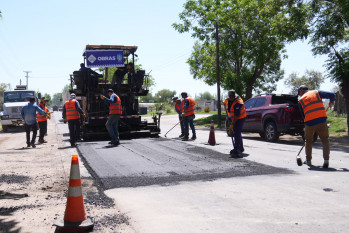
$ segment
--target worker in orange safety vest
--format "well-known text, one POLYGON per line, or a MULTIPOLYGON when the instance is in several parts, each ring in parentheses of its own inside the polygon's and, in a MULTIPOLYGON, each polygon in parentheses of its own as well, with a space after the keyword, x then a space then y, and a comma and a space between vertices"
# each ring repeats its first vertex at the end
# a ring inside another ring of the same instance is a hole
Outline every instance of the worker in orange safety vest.
POLYGON ((230 152, 231 157, 238 156, 236 157, 243 158, 242 154, 244 151, 242 136, 241 134, 245 120, 246 116, 247 116, 245 106, 243 101, 238 95, 236 98, 236 94, 235 91, 231 90, 228 93, 229 100, 227 106, 228 104, 227 111, 228 117, 231 121, 233 125, 233 128, 234 132, 232 136, 232 141, 234 149, 230 151, 230 152))
POLYGON ((47 120, 50 116, 48 109, 46 106, 46 104, 48 100, 44 97, 42 97, 40 102, 38 106, 46 112, 48 113, 43 115, 37 113, 37 120, 39 127, 39 138, 38 142, 41 143, 46 143, 48 142, 44 140, 44 137, 47 133, 47 120))
POLYGON ((64 105, 63 110, 62 116, 65 123, 69 122, 68 123, 70 138, 70 143, 72 147, 76 146, 76 142, 80 140, 80 124, 81 126, 80 119, 80 114, 84 116, 82 117, 85 118, 85 116, 82 109, 81 108, 79 103, 76 99, 76 95, 73 92, 70 96, 70 100, 66 101, 64 105))
POLYGON ((322 99, 329 99, 330 101, 328 106, 329 108, 333 106, 336 99, 336 95, 335 93, 317 90, 309 90, 304 84, 298 88, 298 95, 301 97, 298 104, 302 114, 303 114, 305 127, 305 140, 306 160, 304 163, 311 167, 312 163, 311 164, 312 157, 312 146, 313 142, 314 134, 317 133, 321 140, 323 148, 323 157, 324 159, 323 168, 329 168, 329 156, 330 152, 329 137, 329 132, 327 124, 327 116, 325 108, 322 99))
POLYGON ((185 134, 182 140, 184 141, 188 141, 189 139, 189 125, 192 131, 192 135, 191 139, 194 140, 196 139, 196 133, 194 124, 195 114, 195 102, 193 98, 189 97, 188 96, 187 92, 183 92, 182 91, 181 96, 183 99, 184 119, 184 132, 185 134))
POLYGON ((104 97, 106 96, 101 95, 100 97, 101 99, 110 103, 108 119, 106 123, 106 127, 108 131, 111 138, 111 141, 108 143, 114 146, 118 146, 120 144, 119 137, 118 126, 119 128, 119 122, 118 124, 121 114, 122 116, 122 106, 120 97, 116 94, 114 92, 111 88, 110 90, 109 88, 108 93, 109 98, 104 97))

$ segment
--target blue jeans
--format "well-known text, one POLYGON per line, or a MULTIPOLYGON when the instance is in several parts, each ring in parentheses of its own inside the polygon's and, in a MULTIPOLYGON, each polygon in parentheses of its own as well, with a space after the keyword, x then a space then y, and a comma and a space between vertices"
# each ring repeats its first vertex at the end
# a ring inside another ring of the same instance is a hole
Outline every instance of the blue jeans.
POLYGON ((185 135, 188 136, 189 134, 189 124, 190 126, 191 131, 192 129, 192 134, 194 135, 196 134, 195 129, 194 123, 193 122, 195 118, 195 114, 185 117, 184 118, 184 127, 185 135))
POLYGON ((234 137, 232 138, 232 142, 235 150, 241 150, 243 147, 243 142, 241 133, 242 131, 243 126, 245 119, 246 118, 244 118, 236 121, 234 125, 234 137))
POLYGON ((30 143, 34 144, 37 136, 37 123, 32 124, 34 125, 29 125, 25 124, 24 127, 25 125, 26 136, 26 140, 27 144, 31 144, 30 143), (30 138, 30 132, 33 131, 33 135, 31 141, 30 138))
POLYGON ((114 114, 111 115, 110 114, 106 123, 106 127, 113 142, 114 141, 119 140, 118 124, 119 118, 120 120, 120 115, 114 114))

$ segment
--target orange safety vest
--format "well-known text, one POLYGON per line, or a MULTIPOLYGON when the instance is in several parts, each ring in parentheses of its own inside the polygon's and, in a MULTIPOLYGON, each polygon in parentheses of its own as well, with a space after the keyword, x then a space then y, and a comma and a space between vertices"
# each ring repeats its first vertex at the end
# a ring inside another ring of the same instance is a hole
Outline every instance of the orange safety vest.
POLYGON ((110 103, 109 111, 109 115, 115 114, 116 115, 122 115, 122 109, 121 100, 118 95, 117 96, 114 92, 112 95, 115 95, 117 100, 116 103, 110 103))
POLYGON ((318 91, 314 90, 315 91, 309 91, 304 94, 299 101, 302 107, 305 117, 304 122, 307 122, 318 118, 327 117, 327 115, 321 98, 318 91))
POLYGON ((185 117, 195 114, 195 104, 194 100, 190 97, 188 97, 185 99, 189 101, 189 105, 188 107, 184 109, 185 117))
POLYGON ((228 105, 229 99, 228 98, 224 100, 223 104, 225 107, 226 111, 228 111, 228 105))
POLYGON ((237 119, 242 119, 246 117, 247 116, 245 106, 243 101, 239 96, 237 99, 236 97, 232 104, 230 110, 228 110, 228 114, 233 120, 235 116, 234 107, 236 103, 237 105, 237 103, 242 105, 241 109, 240 110, 240 116, 236 119, 239 120, 237 119))
POLYGON ((183 111, 183 106, 184 102, 182 101, 180 105, 176 102, 175 103, 175 107, 178 111, 182 113, 183 111))
POLYGON ((75 104, 76 100, 74 99, 70 99, 72 100, 69 100, 65 102, 66 114, 67 120, 69 120, 80 119, 80 115, 76 107, 76 102, 75 104))
MULTIPOLYGON (((46 114, 42 115, 38 113, 37 114, 37 121, 40 122, 47 121, 47 117, 46 114)), ((40 103, 39 106, 41 108, 46 112, 48 112, 48 108, 42 103, 40 103)))

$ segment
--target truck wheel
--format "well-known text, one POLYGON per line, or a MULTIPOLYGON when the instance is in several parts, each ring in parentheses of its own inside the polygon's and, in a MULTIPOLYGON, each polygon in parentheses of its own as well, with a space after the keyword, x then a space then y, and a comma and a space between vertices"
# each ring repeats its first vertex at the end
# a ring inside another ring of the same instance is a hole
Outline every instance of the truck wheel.
POLYGON ((8 126, 4 126, 3 124, 2 128, 3 132, 8 132, 8 126))
POLYGON ((279 133, 277 132, 277 128, 275 123, 272 121, 271 121, 267 123, 265 127, 265 140, 270 142, 274 142, 278 140, 279 138, 279 133))

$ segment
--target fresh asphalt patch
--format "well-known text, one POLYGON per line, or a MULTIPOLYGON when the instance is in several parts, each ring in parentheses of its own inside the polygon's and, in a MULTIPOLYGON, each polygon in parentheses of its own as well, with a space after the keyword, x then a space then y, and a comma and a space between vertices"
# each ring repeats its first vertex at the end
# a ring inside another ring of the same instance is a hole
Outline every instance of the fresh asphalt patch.
POLYGON ((221 178, 226 178, 246 176, 274 174, 291 174, 293 171, 286 169, 274 167, 242 159, 231 158, 229 154, 224 154, 205 147, 200 147, 174 140, 170 140, 165 138, 144 138, 132 140, 122 140, 120 145, 116 147, 110 147, 107 141, 99 142, 85 142, 78 145, 78 149, 83 159, 85 164, 93 175, 101 182, 104 189, 124 187, 132 187, 154 185, 173 185, 183 181, 196 181, 200 180, 205 181, 221 178))

